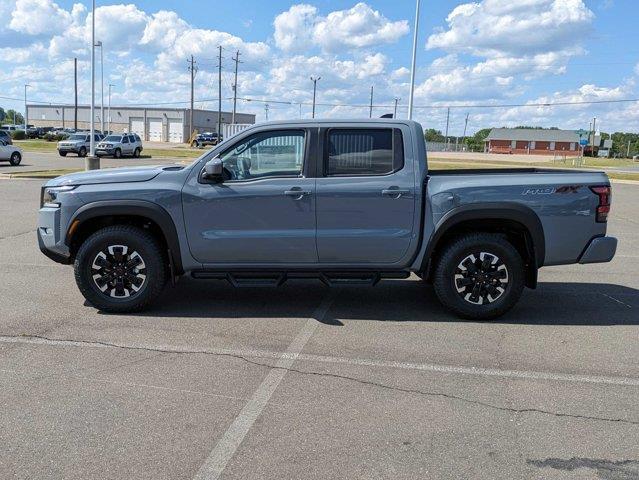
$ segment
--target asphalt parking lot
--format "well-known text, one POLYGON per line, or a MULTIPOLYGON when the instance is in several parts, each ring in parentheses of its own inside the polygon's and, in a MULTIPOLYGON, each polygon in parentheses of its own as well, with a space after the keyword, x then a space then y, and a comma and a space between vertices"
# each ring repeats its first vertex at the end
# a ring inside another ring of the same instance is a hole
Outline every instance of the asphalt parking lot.
POLYGON ((617 257, 607 265, 551 267, 541 271, 539 289, 525 291, 521 302, 508 315, 489 323, 459 321, 440 307, 431 288, 414 279, 382 282, 375 288, 343 287, 328 289, 318 282, 292 282, 278 289, 232 288, 224 283, 181 280, 154 309, 139 315, 107 315, 86 306, 74 283, 72 269, 52 262, 38 252, 35 232, 40 180, 0 180, 0 478, 299 479, 414 478, 639 479, 639 185, 615 183, 609 232, 621 239, 617 257))
MULTIPOLYGON (((84 169, 85 162, 85 158, 80 157, 70 154, 65 157, 61 157, 55 152, 42 152, 24 151, 21 164, 17 166, 12 166, 7 162, 0 162, 0 174, 9 174, 21 172, 66 169, 72 169, 76 168, 80 170, 84 169)), ((182 161, 190 162, 195 159, 174 159, 162 157, 144 158, 134 159, 130 157, 125 157, 118 159, 107 157, 101 158, 101 168, 108 168, 141 165, 152 165, 167 164, 182 161)))

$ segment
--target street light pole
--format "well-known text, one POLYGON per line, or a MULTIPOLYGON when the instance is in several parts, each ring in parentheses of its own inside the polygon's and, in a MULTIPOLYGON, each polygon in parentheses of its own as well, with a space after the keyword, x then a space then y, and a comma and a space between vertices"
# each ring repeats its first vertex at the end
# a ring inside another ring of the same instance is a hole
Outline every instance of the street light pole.
POLYGON ((23 117, 24 122, 25 140, 27 137, 27 127, 28 121, 27 100, 27 88, 31 86, 29 84, 25 84, 24 87, 24 119, 23 117))
POLYGON ((322 78, 320 77, 315 78, 311 76, 310 78, 313 83, 313 95, 312 114, 312 118, 315 118, 315 113, 316 95, 316 88, 317 82, 322 78))
POLYGON ((416 60, 417 47, 418 33, 419 15, 420 5, 420 0, 416 0, 416 8, 414 28, 413 48, 412 53, 412 60, 410 80, 410 89, 408 111, 408 119, 412 119, 413 111, 414 89, 415 80, 416 60))
POLYGON ((100 158, 95 156, 95 0, 92 1, 91 38, 91 85, 90 124, 90 148, 89 155, 85 161, 85 169, 88 170, 100 169, 100 158))
POLYGON ((104 97, 103 68, 103 41, 98 41, 95 45, 96 47, 100 47, 100 60, 101 64, 100 68, 101 78, 101 108, 100 112, 101 126, 101 132, 104 133, 104 97))
POLYGON ((107 129, 110 135, 111 131, 111 87, 114 87, 115 85, 109 83, 108 86, 108 124, 107 129))

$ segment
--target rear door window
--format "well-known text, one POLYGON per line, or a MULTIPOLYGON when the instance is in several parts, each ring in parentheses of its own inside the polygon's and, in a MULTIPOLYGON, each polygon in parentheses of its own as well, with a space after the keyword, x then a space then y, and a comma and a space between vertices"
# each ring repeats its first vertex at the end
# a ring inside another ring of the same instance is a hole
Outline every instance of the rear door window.
POLYGON ((398 170, 403 166, 403 152, 402 137, 400 129, 382 128, 378 129, 370 128, 355 128, 351 129, 330 129, 327 135, 325 159, 325 172, 327 176, 367 176, 386 175, 398 170))

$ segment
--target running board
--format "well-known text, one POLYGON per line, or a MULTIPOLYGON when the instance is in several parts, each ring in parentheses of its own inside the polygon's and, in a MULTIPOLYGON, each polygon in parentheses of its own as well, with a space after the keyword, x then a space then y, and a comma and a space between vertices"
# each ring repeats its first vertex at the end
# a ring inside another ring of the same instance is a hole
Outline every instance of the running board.
POLYGON ((279 287, 289 280, 296 279, 317 279, 330 287, 341 285, 355 285, 374 286, 382 279, 402 279, 410 277, 410 272, 404 271, 382 272, 360 271, 300 271, 278 272, 256 272, 244 271, 228 272, 213 270, 197 270, 190 273, 194 279, 210 279, 225 280, 235 287, 279 287))

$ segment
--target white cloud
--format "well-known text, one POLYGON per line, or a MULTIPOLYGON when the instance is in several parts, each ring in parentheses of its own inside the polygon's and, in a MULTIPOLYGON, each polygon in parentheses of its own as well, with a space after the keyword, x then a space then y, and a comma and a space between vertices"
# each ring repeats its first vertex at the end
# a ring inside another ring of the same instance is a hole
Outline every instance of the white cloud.
POLYGON ((153 14, 145 26, 142 38, 140 42, 143 45, 148 45, 160 49, 169 47, 174 44, 179 36, 190 28, 187 22, 180 18, 176 12, 170 11, 160 11, 153 14))
POLYGON ((14 31, 30 35, 35 35, 50 34, 64 29, 70 25, 72 21, 72 17, 70 13, 59 7, 56 3, 51 0, 17 0, 11 15, 11 20, 8 25, 14 31))
POLYGON ((426 47, 430 49, 438 48, 451 52, 462 52, 480 56, 518 56, 559 51, 575 46, 588 35, 594 15, 581 0, 484 0, 478 3, 468 3, 457 6, 446 18, 448 28, 429 36, 426 47))
POLYGON ((408 22, 404 20, 392 22, 378 11, 373 9, 365 3, 361 2, 347 10, 332 11, 325 17, 319 15, 316 7, 304 4, 294 5, 289 10, 278 15, 274 22, 276 45, 283 50, 299 52, 310 46, 317 46, 328 52, 337 52, 344 48, 362 48, 387 43, 393 43, 409 32, 408 22))

